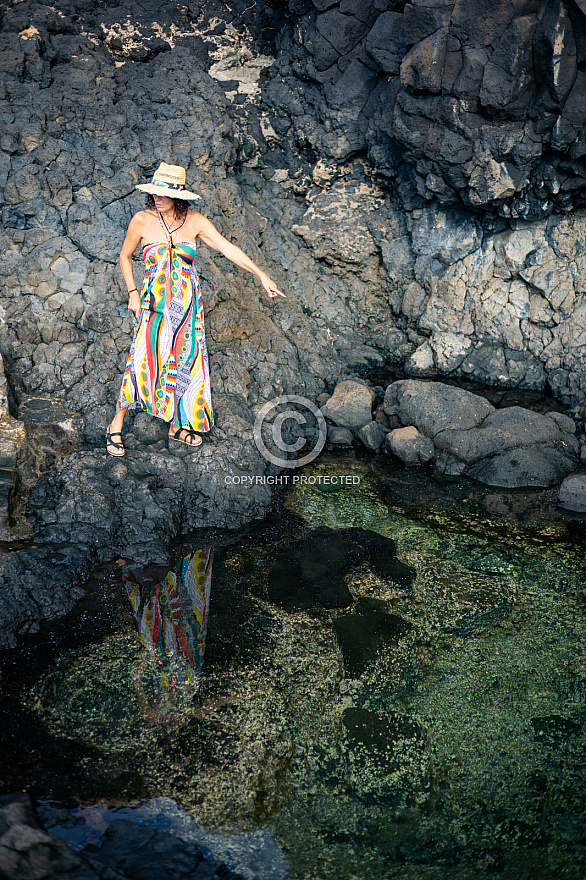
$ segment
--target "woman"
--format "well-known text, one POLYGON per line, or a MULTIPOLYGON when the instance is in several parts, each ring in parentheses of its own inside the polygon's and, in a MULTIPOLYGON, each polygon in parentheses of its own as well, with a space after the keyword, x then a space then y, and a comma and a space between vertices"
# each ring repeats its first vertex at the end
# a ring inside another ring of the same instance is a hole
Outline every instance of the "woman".
POLYGON ((135 331, 114 417, 106 432, 107 452, 114 457, 125 453, 121 434, 124 416, 128 408, 139 408, 170 423, 169 438, 191 446, 199 446, 202 441, 201 433, 211 430, 213 419, 202 298, 194 263, 197 238, 259 278, 269 297, 284 296, 274 283, 242 250, 225 239, 208 219, 197 212, 188 210, 190 201, 201 197, 185 188, 185 168, 162 163, 149 183, 135 186, 148 194, 147 209, 136 213, 130 222, 120 256, 120 266, 129 294, 128 306, 135 316, 135 331), (143 247, 145 274, 140 294, 135 284, 132 267, 132 257, 139 242, 143 247))

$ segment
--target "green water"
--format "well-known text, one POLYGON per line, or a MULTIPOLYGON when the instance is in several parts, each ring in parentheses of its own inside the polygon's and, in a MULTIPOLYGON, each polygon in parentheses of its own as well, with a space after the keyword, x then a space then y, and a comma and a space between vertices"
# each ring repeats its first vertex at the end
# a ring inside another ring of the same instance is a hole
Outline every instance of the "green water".
MULTIPOLYGON (((215 547, 203 671, 196 683, 179 673, 161 689, 162 665, 139 632, 116 570, 93 589, 110 612, 102 628, 68 645, 63 635, 35 674, 29 669, 12 692, 20 735, 6 744, 11 782, 88 804, 102 798, 121 805, 155 797, 173 798, 200 826, 236 835, 269 827, 287 859, 289 877, 317 880, 507 877, 582 878, 586 870, 585 766, 586 668, 584 633, 586 582, 581 526, 557 515, 548 494, 492 493, 466 483, 434 483, 425 476, 373 460, 324 459, 304 472, 313 475, 343 473, 360 477, 360 484, 343 486, 295 485, 284 493, 281 512, 239 537, 204 536, 215 547), (365 529, 394 540, 400 560, 415 570, 410 586, 392 579, 363 557, 348 568, 343 586, 351 593, 349 607, 279 600, 274 563, 304 550, 304 541, 323 526, 354 539, 354 529, 365 529), (372 621, 401 619, 409 624, 395 647, 376 651, 360 671, 349 672, 349 660, 334 633, 348 614, 346 629, 361 647, 372 621), (31 724, 36 725, 35 740, 27 741, 31 724)), ((178 549, 178 560, 199 545, 178 549)))

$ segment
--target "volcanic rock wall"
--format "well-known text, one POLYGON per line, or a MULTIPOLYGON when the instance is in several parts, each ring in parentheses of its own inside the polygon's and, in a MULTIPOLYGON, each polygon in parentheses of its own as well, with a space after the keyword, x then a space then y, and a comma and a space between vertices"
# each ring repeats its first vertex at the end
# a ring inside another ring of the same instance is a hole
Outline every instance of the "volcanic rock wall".
POLYGON ((71 0, 56 7, 25 0, 5 3, 0 33, 3 119, 0 159, 2 194, 2 347, 8 374, 21 395, 55 396, 86 416, 86 437, 96 439, 109 419, 129 345, 131 324, 116 259, 128 219, 143 203, 133 188, 163 160, 187 165, 190 184, 202 191, 202 211, 276 279, 288 299, 269 303, 255 280, 201 248, 201 267, 219 436, 247 438, 253 409, 280 392, 300 392, 314 397, 342 375, 392 363, 415 375, 460 375, 491 383, 543 389, 547 381, 564 402, 585 401, 584 216, 581 210, 586 178, 582 157, 586 18, 579 2, 534 0, 490 2, 421 0, 408 4, 383 0, 301 0, 222 4, 213 0, 160 6, 147 0, 127 7, 105 1, 71 0))

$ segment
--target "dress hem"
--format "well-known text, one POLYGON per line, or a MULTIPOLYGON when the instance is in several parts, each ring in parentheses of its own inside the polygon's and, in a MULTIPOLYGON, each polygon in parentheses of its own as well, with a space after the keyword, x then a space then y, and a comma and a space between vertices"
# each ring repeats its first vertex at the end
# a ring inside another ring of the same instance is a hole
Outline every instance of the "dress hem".
MULTIPOLYGON (((129 402, 127 406, 121 406, 119 402, 117 402, 116 411, 118 413, 128 410, 137 410, 141 412, 145 412, 153 418, 157 418, 168 424, 175 424, 175 419, 165 419, 163 415, 154 414, 138 402, 133 403, 129 402)), ((205 428, 199 429, 191 423, 183 424, 176 424, 176 427, 181 428, 187 428, 191 429, 197 433, 205 434, 210 432, 214 426, 215 422, 213 421, 209 428, 205 428)))

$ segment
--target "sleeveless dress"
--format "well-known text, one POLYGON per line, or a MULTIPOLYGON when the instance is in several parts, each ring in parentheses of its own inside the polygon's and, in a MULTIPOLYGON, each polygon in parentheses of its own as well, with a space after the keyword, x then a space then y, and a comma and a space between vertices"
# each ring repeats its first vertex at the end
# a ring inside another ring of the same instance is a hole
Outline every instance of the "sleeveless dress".
POLYGON ((143 681, 154 708, 166 712, 190 706, 198 689, 204 658, 211 587, 213 548, 202 548, 180 560, 161 583, 136 583, 126 576, 126 589, 138 627, 141 640, 148 650, 149 661, 143 681))
POLYGON ((199 281, 194 268, 195 246, 187 242, 155 242, 144 247, 145 275, 141 291, 141 307, 117 403, 117 411, 132 408, 141 409, 178 427, 191 428, 197 432, 208 432, 214 424, 204 323, 203 305, 199 281))

